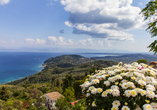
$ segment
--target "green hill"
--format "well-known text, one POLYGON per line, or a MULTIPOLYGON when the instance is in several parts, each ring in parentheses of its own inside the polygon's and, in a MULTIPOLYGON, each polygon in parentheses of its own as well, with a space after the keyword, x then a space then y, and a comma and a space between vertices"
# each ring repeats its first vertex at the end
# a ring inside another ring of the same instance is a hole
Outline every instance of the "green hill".
POLYGON ((113 61, 97 60, 91 60, 90 58, 86 58, 79 55, 61 55, 63 56, 53 57, 55 58, 50 58, 44 62, 45 66, 45 68, 40 72, 25 78, 10 82, 8 84, 16 85, 20 85, 32 83, 49 82, 52 80, 52 77, 56 77, 62 79, 64 78, 66 74, 73 75, 73 77, 76 77, 76 79, 79 79, 79 77, 84 77, 86 72, 88 75, 91 69, 99 69, 110 66, 117 64, 117 63, 113 61))

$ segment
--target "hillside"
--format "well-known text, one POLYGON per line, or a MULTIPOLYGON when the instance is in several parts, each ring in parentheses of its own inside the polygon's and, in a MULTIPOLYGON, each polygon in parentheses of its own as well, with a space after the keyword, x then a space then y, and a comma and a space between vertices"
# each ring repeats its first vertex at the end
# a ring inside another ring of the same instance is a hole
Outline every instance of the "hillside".
POLYGON ((46 68, 50 68, 55 66, 63 68, 72 67, 78 66, 79 65, 83 63, 91 62, 94 61, 89 58, 86 58, 82 56, 78 55, 62 55, 60 56, 59 56, 47 59, 44 63, 44 65, 46 65, 45 69, 46 68))
POLYGON ((134 62, 140 59, 145 59, 149 62, 153 61, 157 61, 157 56, 145 54, 127 54, 125 55, 116 56, 112 56, 98 57, 93 57, 90 59, 97 60, 101 60, 99 59, 104 60, 108 60, 117 62, 130 63, 134 62))
POLYGON ((86 58, 79 55, 62 55, 57 57, 51 58, 50 58, 44 62, 45 68, 40 72, 25 78, 10 82, 7 84, 16 85, 20 85, 32 83, 49 82, 52 80, 52 77, 56 77, 60 79, 62 79, 64 78, 66 74, 72 75, 77 79, 78 79, 85 76, 85 73, 89 74, 91 70, 104 68, 110 66, 115 65, 118 63, 113 61, 97 60, 91 60, 90 58, 86 58))

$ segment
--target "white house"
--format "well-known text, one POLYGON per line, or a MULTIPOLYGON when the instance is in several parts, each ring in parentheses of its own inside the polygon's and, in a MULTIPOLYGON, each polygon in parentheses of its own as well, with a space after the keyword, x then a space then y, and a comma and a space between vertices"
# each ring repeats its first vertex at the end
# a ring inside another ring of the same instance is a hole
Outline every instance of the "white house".
POLYGON ((46 98, 46 102, 47 100, 46 105, 49 110, 53 110, 51 109, 56 108, 55 106, 55 102, 58 98, 63 97, 65 97, 63 95, 58 92, 50 92, 52 93, 48 93, 44 95, 46 98))

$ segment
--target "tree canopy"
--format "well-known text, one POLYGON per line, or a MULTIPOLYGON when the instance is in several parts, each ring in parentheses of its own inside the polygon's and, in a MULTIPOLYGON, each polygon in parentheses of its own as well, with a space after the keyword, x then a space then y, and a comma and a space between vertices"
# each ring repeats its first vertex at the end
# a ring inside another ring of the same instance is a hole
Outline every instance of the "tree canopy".
MULTIPOLYGON (((144 20, 150 19, 149 20, 148 28, 146 29, 149 33, 150 31, 151 36, 153 37, 157 36, 157 17, 156 19, 157 15, 157 10, 156 12, 157 8, 157 0, 151 0, 151 1, 147 3, 145 8, 142 9, 141 14, 143 14, 144 18, 144 20)), ((155 40, 155 41, 151 43, 148 47, 149 49, 150 47, 150 52, 151 50, 154 54, 155 56, 157 53, 157 40, 155 40)))

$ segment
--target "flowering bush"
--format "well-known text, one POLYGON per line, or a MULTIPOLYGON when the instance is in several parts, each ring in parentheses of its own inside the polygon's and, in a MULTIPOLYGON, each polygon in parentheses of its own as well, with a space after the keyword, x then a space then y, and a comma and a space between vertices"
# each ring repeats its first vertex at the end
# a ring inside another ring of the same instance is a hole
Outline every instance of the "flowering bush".
POLYGON ((134 109, 153 110, 152 104, 150 103, 155 102, 156 102, 157 96, 156 88, 157 86, 157 79, 156 81, 157 74, 157 70, 156 70, 151 67, 147 65, 142 63, 138 64, 139 63, 135 62, 131 64, 125 64, 123 65, 121 61, 118 65, 115 65, 111 67, 105 68, 102 70, 96 70, 92 75, 88 75, 88 77, 85 82, 81 85, 82 91, 82 92, 86 94, 86 100, 87 110, 136 110, 134 109))

